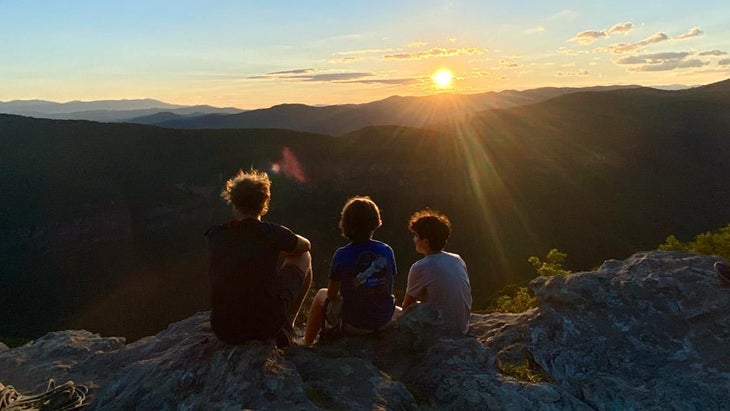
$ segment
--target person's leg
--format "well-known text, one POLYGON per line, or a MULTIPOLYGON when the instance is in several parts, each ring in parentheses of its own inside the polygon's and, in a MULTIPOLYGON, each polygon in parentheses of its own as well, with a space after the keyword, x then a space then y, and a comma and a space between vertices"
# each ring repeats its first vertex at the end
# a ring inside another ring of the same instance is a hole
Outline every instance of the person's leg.
POLYGON ((316 294, 312 303, 307 320, 304 339, 304 345, 311 345, 321 329, 325 319, 325 302, 327 299, 327 289, 322 287, 316 294))
POLYGON ((298 273, 301 279, 301 285, 295 290, 291 290, 293 294, 293 298, 289 306, 289 314, 292 325, 293 326, 305 298, 308 293, 311 286, 313 274, 312 275, 311 255, 308 251, 297 256, 289 256, 285 258, 282 267, 281 272, 289 271, 284 269, 287 266, 293 266, 298 268, 298 273))

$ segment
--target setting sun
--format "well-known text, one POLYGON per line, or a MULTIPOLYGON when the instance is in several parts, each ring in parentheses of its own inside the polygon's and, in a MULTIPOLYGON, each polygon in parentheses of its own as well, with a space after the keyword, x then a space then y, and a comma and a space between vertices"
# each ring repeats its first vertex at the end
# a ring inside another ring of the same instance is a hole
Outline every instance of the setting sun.
POLYGON ((441 69, 435 73, 432 77, 433 82, 440 88, 445 88, 450 86, 452 81, 453 75, 451 71, 445 69, 441 69))

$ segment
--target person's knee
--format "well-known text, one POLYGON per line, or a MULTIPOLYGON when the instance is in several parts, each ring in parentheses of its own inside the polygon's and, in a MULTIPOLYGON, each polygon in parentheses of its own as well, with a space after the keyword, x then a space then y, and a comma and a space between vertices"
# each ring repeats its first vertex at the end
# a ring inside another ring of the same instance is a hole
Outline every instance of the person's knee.
POLYGON ((325 302, 327 298, 327 288, 321 288, 323 289, 319 289, 315 295, 313 302, 313 304, 315 304, 323 307, 325 302))

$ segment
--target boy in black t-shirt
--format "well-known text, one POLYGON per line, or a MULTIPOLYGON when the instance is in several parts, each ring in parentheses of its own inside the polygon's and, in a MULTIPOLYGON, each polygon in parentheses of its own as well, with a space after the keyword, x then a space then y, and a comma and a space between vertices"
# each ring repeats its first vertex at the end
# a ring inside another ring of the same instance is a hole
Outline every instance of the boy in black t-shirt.
POLYGON ((225 342, 236 344, 252 339, 262 340, 275 337, 279 347, 290 345, 293 339, 293 324, 311 284, 312 277, 310 249, 310 242, 305 238, 278 224, 260 220, 268 210, 271 183, 266 173, 252 170, 248 172, 241 172, 227 181, 221 195, 227 203, 233 207, 234 220, 226 224, 211 227, 205 234, 208 239, 210 255, 210 279, 212 298, 211 325, 216 336, 225 342))

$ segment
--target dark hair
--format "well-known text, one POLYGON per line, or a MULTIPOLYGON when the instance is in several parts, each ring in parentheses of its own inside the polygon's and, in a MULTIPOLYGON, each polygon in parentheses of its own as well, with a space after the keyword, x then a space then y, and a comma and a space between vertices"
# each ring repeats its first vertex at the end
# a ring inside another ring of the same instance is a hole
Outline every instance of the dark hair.
POLYGON ((448 218, 443 214, 437 211, 426 208, 426 209, 418 211, 412 215, 409 221, 409 230, 418 235, 419 238, 429 240, 429 246, 432 251, 440 251, 445 247, 446 243, 449 238, 451 230, 451 224, 448 218))
POLYGON ((270 198, 270 189, 271 183, 267 174, 258 170, 252 169, 247 172, 241 170, 233 177, 227 181, 225 187, 221 193, 221 197, 225 200, 227 204, 232 205, 242 214, 260 216, 267 214, 270 198))
POLYGON ((373 233, 381 224, 381 220, 379 208, 371 198, 367 196, 356 196, 347 200, 341 212, 339 224, 339 227, 343 236, 353 242, 360 242, 365 241, 371 238, 373 233))

